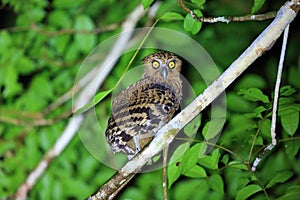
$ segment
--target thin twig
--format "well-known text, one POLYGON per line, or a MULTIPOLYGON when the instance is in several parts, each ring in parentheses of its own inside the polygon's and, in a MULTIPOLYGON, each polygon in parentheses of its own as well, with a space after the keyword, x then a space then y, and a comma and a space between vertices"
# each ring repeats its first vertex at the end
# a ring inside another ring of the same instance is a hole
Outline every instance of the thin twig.
POLYGON ((277 110, 279 95, 281 78, 282 76, 283 64, 286 51, 286 48, 289 30, 289 26, 288 24, 286 28, 285 28, 282 46, 279 64, 278 67, 277 77, 276 82, 274 94, 274 98, 272 114, 271 133, 272 141, 272 145, 275 146, 277 142, 276 139, 276 131, 275 133, 276 127, 276 122, 277 110))
POLYGON ((183 1, 184 0, 178 0, 179 3, 183 10, 187 12, 187 13, 191 13, 192 11, 187 7, 185 5, 183 1))
POLYGON ((282 74, 283 64, 286 51, 286 47, 288 36, 289 29, 289 25, 288 24, 284 31, 282 46, 278 68, 277 76, 276 81, 274 93, 274 99, 272 113, 272 118, 271 127, 270 134, 271 132, 272 143, 267 146, 263 151, 255 160, 251 169, 252 171, 256 171, 256 169, 258 165, 266 154, 267 153, 273 149, 276 145, 277 144, 276 135, 276 131, 275 133, 276 128, 277 110, 279 95, 280 85, 282 74))
POLYGON ((44 116, 41 117, 37 119, 24 118, 24 119, 8 117, 6 116, 0 116, 0 122, 8 123, 20 126, 34 127, 35 126, 48 126, 53 124, 57 122, 67 118, 71 116, 71 111, 66 111, 59 116, 54 118, 48 119, 44 118, 44 116))
POLYGON ((258 37, 243 53, 237 60, 232 63, 230 67, 199 96, 195 100, 172 119, 169 123, 164 126, 157 132, 156 136, 149 145, 130 160, 107 182, 93 195, 89 198, 94 200, 98 199, 109 199, 112 193, 118 189, 123 182, 130 178, 143 167, 146 163, 150 161, 152 157, 158 154, 167 145, 171 143, 179 131, 193 119, 216 98, 244 71, 259 57, 266 51, 270 49, 274 43, 282 33, 285 27, 293 21, 300 7, 294 2, 287 2, 279 11, 276 17, 273 21, 258 37))
POLYGON ((191 10, 184 5, 183 0, 178 0, 179 3, 183 10, 190 14, 196 21, 208 23, 224 22, 226 23, 233 22, 252 21, 261 21, 269 19, 273 19, 276 15, 276 12, 270 12, 262 14, 253 15, 239 16, 231 16, 213 17, 199 17, 191 10))
POLYGON ((44 28, 40 28, 37 24, 33 24, 30 26, 22 26, 10 27, 2 29, 0 29, 1 30, 5 30, 11 32, 19 32, 34 31, 43 35, 50 36, 48 37, 53 37, 62 35, 67 34, 98 34, 103 32, 110 31, 114 30, 120 26, 120 24, 119 24, 115 23, 117 24, 112 24, 104 27, 100 27, 90 30, 69 29, 60 29, 55 31, 45 30, 44 28))
MULTIPOLYGON (((26 199, 29 191, 35 184, 39 178, 45 171, 48 166, 55 157, 59 155, 62 151, 68 144, 74 136, 84 119, 84 115, 80 114, 72 118, 69 122, 62 134, 57 140, 53 147, 47 152, 37 166, 29 175, 23 184, 19 188, 16 194, 16 199, 21 200, 26 199)), ((115 43, 112 49, 106 58, 101 65, 97 66, 97 70, 93 79, 89 81, 88 85, 82 90, 77 100, 74 104, 74 110, 76 110, 88 103, 95 94, 95 93, 107 76, 117 60, 116 60, 122 53, 131 36, 131 34, 120 35, 120 36, 115 43)), ((122 30, 125 31, 132 32, 138 21, 145 13, 142 6, 140 5, 135 8, 122 24, 122 30)))
POLYGON ((230 22, 235 22, 254 21, 262 21, 270 19, 272 19, 276 16, 276 12, 270 12, 262 14, 253 15, 237 16, 231 16, 213 17, 199 17, 192 11, 191 10, 191 14, 194 19, 200 22, 212 23, 221 22, 229 23, 230 22))
MULTIPOLYGON (((248 168, 251 169, 250 159, 252 158, 254 147, 258 136, 261 131, 261 130, 263 123, 262 123, 257 127, 256 132, 252 141, 251 147, 249 152, 247 161, 248 163, 248 168)), ((270 108, 268 108, 265 112, 265 113, 262 119, 263 121, 266 120, 270 110, 272 109, 270 108)))

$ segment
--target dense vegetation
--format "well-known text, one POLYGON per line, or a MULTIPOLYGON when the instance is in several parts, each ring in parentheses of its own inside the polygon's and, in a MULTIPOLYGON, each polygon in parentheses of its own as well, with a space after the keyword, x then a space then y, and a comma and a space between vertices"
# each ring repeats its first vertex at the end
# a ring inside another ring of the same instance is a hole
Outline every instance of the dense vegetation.
MULTIPOLYGON (((97 45, 120 32, 123 20, 141 1, 93 0, 48 0, 9 1, 2 0, 0 10, 0 95, 0 199, 12 199, 19 187, 59 137, 70 119, 72 108, 72 100, 71 96, 61 104, 57 103, 58 99, 72 88, 79 70, 84 60, 97 45)), ((226 122, 217 141, 208 155, 199 158, 199 152, 210 121, 210 111, 208 107, 201 115, 201 123, 196 123, 197 127, 195 139, 183 156, 171 165, 168 170, 169 199, 243 199, 249 196, 253 199, 297 199, 300 194, 300 136, 299 131, 300 83, 299 19, 291 24, 281 86, 277 123, 277 132, 278 145, 265 157, 254 174, 248 168, 267 145, 271 143, 270 129, 274 88, 282 40, 277 41, 272 48, 260 58, 226 90, 226 122)), ((204 47, 216 64, 221 74, 267 26, 272 20, 208 24, 197 22, 181 8, 176 0, 161 1, 154 20, 158 20, 155 26, 181 32, 195 40, 204 47)), ((86 149, 80 137, 76 135, 67 147, 50 165, 29 194, 29 199, 82 199, 87 197, 112 176, 115 171, 103 164, 86 149)), ((262 0, 248 1, 240 0, 230 1, 220 0, 216 1, 192 0, 184 3, 199 16, 241 16, 253 13, 261 13, 278 10, 285 1, 266 1, 262 0)), ((118 199, 163 199, 162 180, 162 169, 137 175, 121 193, 118 199)), ((123 74, 134 52, 122 55, 98 92, 112 89, 123 74)), ((99 120, 99 124, 90 125, 105 128, 110 112, 111 99, 109 95, 96 105, 95 109, 99 120)), ((189 63, 183 73, 198 96, 207 86, 203 80, 196 77, 189 63)), ((146 14, 135 27, 151 26, 154 22, 146 14)), ((140 59, 150 52, 141 50, 131 66, 140 65, 140 59)), ((148 7, 153 1, 142 0, 144 7, 148 7)), ((169 43, 178 42, 166 37, 169 43)), ((188 136, 190 129, 183 130, 188 136)), ((216 127, 215 134, 221 130, 216 127)), ((184 142, 178 149, 183 148, 184 142)))

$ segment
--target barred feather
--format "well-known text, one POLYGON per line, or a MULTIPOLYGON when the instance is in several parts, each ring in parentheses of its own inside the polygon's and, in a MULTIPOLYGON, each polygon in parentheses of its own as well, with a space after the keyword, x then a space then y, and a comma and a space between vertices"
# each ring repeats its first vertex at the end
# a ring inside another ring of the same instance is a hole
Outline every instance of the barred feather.
POLYGON ((145 72, 141 80, 130 86, 118 94, 113 101, 112 110, 112 114, 108 122, 106 133, 106 139, 113 152, 121 152, 130 155, 134 155, 147 144, 152 140, 158 130, 169 121, 171 120, 175 112, 179 109, 182 96, 182 85, 180 77, 181 61, 174 55, 168 52, 159 52, 146 57, 143 61, 145 65, 145 72), (153 60, 161 62, 162 67, 171 60, 172 62, 176 62, 176 67, 173 69, 168 69, 167 77, 164 79, 158 69, 151 67, 153 60))

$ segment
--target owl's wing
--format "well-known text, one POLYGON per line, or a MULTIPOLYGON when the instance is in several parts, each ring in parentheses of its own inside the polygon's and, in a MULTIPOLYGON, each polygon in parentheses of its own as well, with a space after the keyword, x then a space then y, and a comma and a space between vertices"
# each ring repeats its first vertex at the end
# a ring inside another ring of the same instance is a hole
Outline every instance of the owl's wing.
POLYGON ((169 86, 157 83, 142 83, 135 85, 135 90, 128 89, 129 92, 123 102, 118 105, 114 105, 113 111, 106 133, 107 139, 111 146, 113 151, 121 151, 127 154, 135 154, 139 149, 144 147, 153 137, 159 128, 160 128, 170 120, 174 116, 175 111, 179 109, 179 101, 174 92, 169 86), (145 142, 141 142, 141 140, 145 140, 145 142))

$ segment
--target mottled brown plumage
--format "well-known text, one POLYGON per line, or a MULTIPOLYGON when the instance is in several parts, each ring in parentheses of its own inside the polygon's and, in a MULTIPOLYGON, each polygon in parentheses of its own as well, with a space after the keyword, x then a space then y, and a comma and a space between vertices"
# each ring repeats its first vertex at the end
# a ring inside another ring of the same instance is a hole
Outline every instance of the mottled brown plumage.
POLYGON ((145 66, 145 71, 141 79, 118 94, 114 99, 112 105, 112 114, 108 122, 106 133, 106 139, 113 152, 121 152, 127 154, 130 159, 133 156, 152 140, 158 130, 169 121, 171 120, 175 112, 179 109, 182 96, 182 82, 180 78, 180 73, 182 61, 173 54, 168 52, 157 52, 146 57, 142 60, 145 66))

